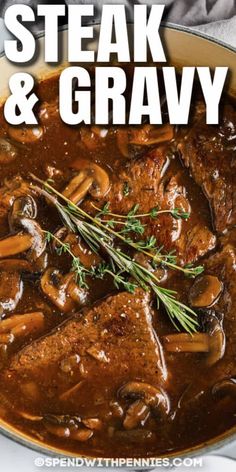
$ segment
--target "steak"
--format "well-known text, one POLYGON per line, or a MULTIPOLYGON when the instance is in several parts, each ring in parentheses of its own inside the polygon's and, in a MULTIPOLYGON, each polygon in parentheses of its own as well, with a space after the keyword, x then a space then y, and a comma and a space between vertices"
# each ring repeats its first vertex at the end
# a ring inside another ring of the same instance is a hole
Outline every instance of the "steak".
MULTIPOLYGON (((196 224, 192 222, 191 213, 191 206, 188 198, 186 188, 180 183, 180 175, 175 175, 169 178, 165 173, 168 162, 164 148, 159 147, 153 150, 146 155, 132 161, 128 161, 126 165, 119 175, 114 177, 110 190, 106 196, 106 201, 110 204, 109 208, 111 212, 126 215, 130 212, 135 205, 139 205, 138 214, 148 213, 155 207, 160 210, 173 210, 177 208, 185 212, 190 212, 190 218, 186 221, 174 218, 170 213, 166 213, 159 215, 155 218, 150 217, 141 219, 145 225, 145 233, 140 238, 151 236, 156 237, 158 246, 163 246, 166 251, 175 251, 179 262, 185 264, 194 262, 214 248, 216 240, 210 229, 206 225, 205 221, 201 220, 201 214, 196 224)), ((86 209, 90 212, 94 212, 91 202, 86 202, 86 209)))
POLYGON ((109 407, 109 400, 116 395, 118 389, 126 382, 132 380, 141 380, 157 386, 164 384, 167 375, 161 347, 152 327, 152 314, 149 303, 149 294, 138 288, 134 294, 122 293, 109 297, 90 309, 82 315, 75 315, 49 334, 33 342, 17 353, 13 358, 8 368, 3 374, 6 387, 21 392, 19 396, 22 405, 34 406, 44 400, 42 404, 52 410, 52 399, 61 399, 64 410, 75 400, 79 410, 83 412, 83 407, 91 409, 91 414, 95 414, 99 408, 99 400, 105 408, 109 407))
POLYGON ((207 197, 211 207, 215 227, 217 231, 222 232, 228 227, 231 227, 236 224, 236 192, 235 183, 236 161, 235 153, 236 145, 236 114, 232 106, 226 107, 227 115, 227 119, 224 117, 222 125, 218 128, 211 126, 206 127, 205 122, 205 115, 201 114, 199 120, 194 123, 194 126, 181 142, 178 147, 184 164, 189 170, 196 183, 200 185, 207 197))

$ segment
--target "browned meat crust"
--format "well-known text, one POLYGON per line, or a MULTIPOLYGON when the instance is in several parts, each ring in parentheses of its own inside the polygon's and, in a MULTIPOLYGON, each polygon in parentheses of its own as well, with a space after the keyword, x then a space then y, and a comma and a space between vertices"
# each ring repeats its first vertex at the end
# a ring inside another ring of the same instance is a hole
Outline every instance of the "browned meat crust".
MULTIPOLYGON (((7 385, 24 393, 24 386, 33 382, 37 385, 38 394, 27 400, 33 404, 44 399, 48 407, 54 397, 58 399, 67 390, 82 381, 81 387, 76 394, 76 401, 80 401, 81 409, 85 403, 87 410, 94 407, 98 393, 100 397, 110 399, 117 391, 125 381, 136 380, 141 380, 157 386, 163 384, 166 380, 166 370, 161 347, 152 327, 152 314, 149 303, 149 295, 138 289, 135 294, 121 293, 108 298, 86 312, 84 316, 77 315, 62 324, 50 334, 45 336, 26 347, 14 356, 9 367, 4 375, 7 385), (70 369, 65 369, 65 365, 73 365, 70 369), (114 379, 114 383, 109 382, 109 377, 114 379)), ((23 405, 27 399, 23 396, 23 405)))
MULTIPOLYGON (((110 210, 115 213, 126 214, 137 204, 139 204, 138 214, 149 213, 152 208, 156 207, 161 210, 172 210, 176 208, 180 209, 191 214, 191 205, 189 201, 185 187, 180 183, 178 175, 169 178, 165 176, 165 168, 168 161, 165 148, 158 147, 139 159, 129 161, 118 177, 114 179, 109 192, 105 198, 107 202, 110 202, 110 210), (124 187, 128 188, 128 196, 124 195, 124 187)), ((170 214, 163 214, 155 218, 147 218, 143 219, 143 223, 147 224, 144 237, 152 235, 156 237, 158 245, 163 246, 166 251, 171 251, 175 250, 179 261, 184 264, 195 262, 209 251, 214 249, 216 241, 215 237, 199 215, 198 224, 193 224, 190 216, 189 221, 185 221, 173 218, 170 214)), ((85 205, 90 211, 94 211, 89 202, 85 205)), ((101 200, 98 205, 101 206, 101 200)))
POLYGON ((184 165, 188 168, 195 181, 201 186, 210 203, 213 215, 214 224, 217 231, 222 232, 228 227, 235 225, 236 221, 236 195, 235 184, 236 160, 235 156, 236 142, 236 135, 235 122, 236 114, 232 106, 230 105, 226 107, 227 117, 224 118, 223 123, 219 128, 207 126, 204 124, 205 115, 201 115, 200 119, 195 123, 192 129, 179 144, 179 148, 184 165))

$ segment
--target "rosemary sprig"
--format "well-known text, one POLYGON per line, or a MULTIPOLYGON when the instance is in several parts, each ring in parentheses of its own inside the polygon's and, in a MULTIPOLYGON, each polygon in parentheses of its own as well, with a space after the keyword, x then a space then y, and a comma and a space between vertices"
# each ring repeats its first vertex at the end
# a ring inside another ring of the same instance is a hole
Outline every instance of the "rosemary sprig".
MULTIPOLYGON (((105 233, 102 235, 109 233, 114 237, 120 239, 125 244, 141 252, 153 260, 155 264, 160 263, 165 265, 174 270, 181 271, 186 275, 191 277, 195 277, 204 271, 204 267, 202 266, 193 267, 190 265, 184 267, 177 265, 172 255, 171 261, 168 260, 168 255, 162 254, 159 249, 154 252, 147 252, 145 248, 139 245, 139 243, 134 241, 129 238, 125 238, 121 233, 117 231, 99 217, 99 214, 94 217, 87 213, 82 208, 77 206, 69 200, 69 199, 59 192, 47 182, 45 182, 32 174, 29 175, 46 188, 46 198, 48 193, 52 192, 59 198, 67 203, 67 207, 63 207, 54 196, 52 201, 60 213, 64 213, 64 221, 67 213, 67 225, 73 232, 73 224, 71 228, 71 216, 77 216, 81 219, 86 219, 92 222, 92 228, 101 228, 105 233)), ((135 205, 134 209, 131 212, 131 217, 135 212, 139 205, 135 205)), ((93 251, 98 252, 94 245, 90 246, 93 251)), ((107 209, 109 208, 109 204, 107 204, 107 209)), ((42 189, 38 188, 42 192, 42 189)), ((89 241, 89 234, 88 239, 89 241)))
POLYGON ((110 212, 109 207, 110 205, 108 201, 102 209, 97 207, 92 202, 92 205, 98 212, 93 220, 97 222, 97 220, 109 230, 110 227, 113 231, 116 225, 124 225, 124 229, 116 232, 112 231, 113 235, 121 239, 124 243, 141 252, 153 260, 154 265, 161 263, 172 269, 180 271, 191 277, 195 277, 204 271, 203 266, 199 266, 193 267, 189 264, 184 267, 177 265, 176 258, 172 252, 168 254, 162 254, 161 251, 163 248, 159 248, 156 246, 156 240, 154 236, 152 236, 145 241, 134 241, 129 238, 123 238, 122 235, 133 231, 141 235, 144 233, 146 225, 142 224, 139 218, 150 217, 154 219, 155 218, 162 214, 170 214, 177 219, 189 219, 189 213, 177 208, 170 210, 159 210, 155 207, 145 214, 136 214, 140 205, 136 204, 127 215, 121 215, 110 212), (113 217, 126 220, 126 222, 112 219, 110 220, 101 220, 102 215, 103 216, 113 217), (152 252, 147 252, 148 248, 152 250, 152 252), (152 240, 152 246, 149 244, 152 240), (154 239, 155 240, 155 244, 153 244, 154 239))
MULTIPOLYGON (((155 274, 135 261, 118 247, 114 247, 114 237, 119 239, 131 247, 136 248, 136 243, 126 239, 99 219, 93 217, 87 213, 81 208, 75 205, 49 184, 44 182, 33 175, 32 177, 37 181, 41 183, 44 187, 43 189, 37 186, 33 186, 34 190, 48 198, 56 207, 64 222, 73 232, 78 233, 94 252, 98 252, 102 249, 107 255, 110 261, 109 266, 104 266, 96 272, 95 268, 93 275, 101 278, 106 273, 112 276, 117 287, 122 284, 126 290, 133 291, 137 285, 141 287, 145 290, 151 290, 157 295, 157 303, 162 302, 171 321, 178 330, 180 325, 185 330, 190 333, 196 331, 198 326, 197 315, 193 310, 176 299, 177 292, 159 286, 159 281, 155 274), (61 204, 54 195, 65 201, 67 206, 61 204), (127 276, 135 280, 136 284, 127 281, 127 276)), ((164 261, 163 255, 159 255, 158 260, 173 268, 182 269, 168 261, 164 261)), ((63 249, 71 255, 72 259, 75 257, 69 247, 64 245, 63 249)), ((149 245, 154 246, 154 239, 149 239, 149 245)), ((145 254, 152 255, 147 252, 140 247, 140 251, 145 254)), ((188 270, 193 276, 193 272, 190 267, 188 270)), ((91 276, 91 271, 88 271, 91 276)))

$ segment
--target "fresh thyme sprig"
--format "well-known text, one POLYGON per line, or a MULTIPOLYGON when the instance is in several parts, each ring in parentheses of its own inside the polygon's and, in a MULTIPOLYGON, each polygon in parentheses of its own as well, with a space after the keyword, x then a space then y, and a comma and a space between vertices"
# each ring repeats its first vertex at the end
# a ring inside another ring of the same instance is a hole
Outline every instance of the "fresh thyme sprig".
MULTIPOLYGON (((203 266, 192 267, 189 263, 185 268, 176 264, 176 260, 172 253, 170 258, 168 254, 162 254, 158 248, 156 248, 155 252, 147 252, 145 248, 138 243, 129 238, 124 237, 120 232, 115 230, 107 221, 103 221, 100 217, 102 213, 109 213, 109 203, 106 203, 103 208, 95 217, 86 212, 81 208, 72 203, 69 199, 59 192, 46 181, 46 182, 40 179, 34 175, 30 174, 33 179, 43 185, 46 190, 46 193, 53 193, 62 200, 67 203, 67 209, 66 213, 70 213, 67 217, 64 211, 64 220, 67 218, 66 224, 70 227, 71 223, 70 218, 71 214, 79 216, 80 218, 89 220, 98 227, 104 230, 105 234, 109 233, 114 237, 119 239, 127 245, 141 252, 153 260, 154 264, 158 264, 159 263, 165 265, 171 269, 179 271, 190 277, 195 277, 203 272, 204 268, 203 266)), ((59 204, 56 198, 52 196, 52 201, 57 208, 59 213, 63 212, 63 206, 59 204)), ((136 204, 126 217, 131 218, 135 215, 140 205, 136 204)), ((96 252, 99 249, 91 245, 91 249, 96 252)), ((170 213, 170 210, 162 210, 160 211, 170 213)), ((86 242, 88 243, 89 235, 87 235, 88 239, 86 242)), ((176 209, 172 210, 173 211, 180 210, 176 209)), ((38 188, 39 189, 42 193, 42 189, 38 188)), ((71 228, 73 232, 73 227, 71 228)))
POLYGON ((138 203, 129 211, 127 215, 123 215, 112 213, 109 209, 110 205, 108 201, 102 209, 97 207, 92 203, 93 208, 98 211, 94 219, 104 225, 111 229, 114 229, 116 225, 124 225, 124 229, 117 231, 115 236, 122 240, 126 244, 148 256, 153 262, 154 266, 159 263, 161 263, 169 267, 169 268, 183 272, 188 276, 195 277, 203 272, 204 268, 201 266, 192 267, 190 264, 184 267, 177 265, 176 257, 172 251, 167 254, 162 254, 163 247, 159 248, 156 245, 156 239, 153 235, 145 240, 147 241, 134 241, 130 238, 122 238, 122 235, 133 231, 140 235, 144 233, 146 225, 141 223, 140 218, 150 217, 154 219, 163 214, 170 214, 177 219, 189 219, 190 214, 178 208, 167 210, 160 210, 156 207, 152 208, 149 213, 137 214, 139 207, 138 203), (105 220, 101 218, 103 216, 113 217, 113 219, 105 220), (152 252, 147 252, 148 248, 152 250, 152 252), (118 218, 115 221, 114 218, 118 218))
POLYGON ((55 248, 56 253, 60 256, 63 254, 69 254, 72 259, 72 268, 71 268, 75 275, 75 280, 81 288, 88 288, 88 284, 86 282, 86 278, 88 274, 89 276, 89 272, 81 262, 79 258, 75 256, 70 247, 70 244, 62 241, 55 235, 49 231, 44 231, 45 235, 45 238, 47 243, 52 243, 50 242, 54 241, 58 244, 55 248))
POLYGON ((99 217, 103 215, 111 216, 127 220, 134 218, 140 218, 149 217, 154 219, 158 216, 162 214, 169 214, 173 216, 174 218, 179 219, 183 219, 185 220, 189 218, 190 214, 190 213, 183 210, 179 208, 160 210, 156 207, 154 207, 149 211, 151 212, 141 214, 137 214, 137 212, 139 208, 139 204, 134 205, 134 207, 129 211, 127 215, 123 215, 114 213, 109 211, 110 203, 108 202, 101 208, 98 207, 92 203, 92 207, 98 211, 97 215, 95 216, 99 217))
MULTIPOLYGON (((137 285, 141 287, 145 290, 151 290, 157 295, 157 302, 161 301, 164 306, 169 317, 176 328, 180 326, 190 333, 196 331, 198 326, 197 315, 193 310, 176 299, 177 292, 159 286, 159 281, 156 275, 133 259, 119 248, 114 246, 114 238, 117 238, 127 245, 137 249, 136 243, 129 239, 128 240, 111 228, 106 226, 106 223, 97 218, 92 216, 85 212, 82 208, 78 207, 50 185, 34 176, 31 177, 45 187, 43 188, 33 185, 34 190, 43 195, 54 204, 67 227, 72 231, 79 234, 92 250, 97 253, 102 249, 109 258, 109 266, 104 266, 92 275, 101 278, 106 273, 112 276, 117 287, 122 284, 128 291, 133 291, 137 285), (65 201, 67 206, 61 204, 60 202, 54 195, 65 201), (131 276, 136 283, 133 283, 126 280, 131 276)), ((186 270, 166 260, 164 256, 160 254, 156 257, 145 250, 140 245, 139 251, 147 255, 152 257, 155 262, 160 262, 172 268, 184 271, 186 270)), ((193 268, 187 268, 187 274, 195 275, 200 272, 200 268, 195 273, 193 268)), ((64 250, 68 252, 74 256, 69 247, 64 245, 64 250)), ((149 239, 149 244, 152 248, 155 243, 154 239, 149 239)))
POLYGON ((110 265, 104 262, 99 263, 97 266, 93 266, 89 269, 84 266, 81 262, 79 257, 75 256, 73 252, 69 243, 66 243, 61 240, 55 235, 49 231, 44 231, 45 235, 46 242, 49 243, 53 241, 57 243, 55 250, 58 255, 67 254, 72 258, 72 264, 71 269, 75 274, 75 280, 81 288, 89 288, 85 278, 89 277, 97 279, 103 279, 106 274, 110 275, 113 279, 115 287, 119 289, 121 286, 130 293, 134 293, 135 289, 138 287, 136 284, 126 280, 124 276, 122 271, 114 273, 110 265))
MULTIPOLYGON (((91 221, 93 225, 100 228, 104 230, 106 235, 109 233, 114 237, 119 239, 125 244, 131 247, 136 250, 140 251, 154 261, 154 265, 160 263, 165 265, 174 270, 181 271, 186 275, 191 277, 195 277, 204 271, 204 266, 200 266, 192 267, 190 264, 185 267, 180 266, 176 264, 176 260, 173 255, 173 252, 171 255, 171 259, 169 260, 168 254, 162 254, 159 249, 155 247, 155 252, 147 252, 146 248, 138 242, 136 242, 129 238, 124 237, 120 232, 111 227, 108 222, 101 219, 98 214, 94 217, 87 213, 82 208, 78 207, 63 195, 46 182, 44 182, 36 177, 34 175, 33 177, 56 195, 67 203, 67 208, 66 212, 70 215, 78 216, 83 219, 84 218, 91 221)), ((136 205, 132 211, 131 209, 131 217, 135 211, 136 205)), ((58 204, 58 210, 60 213, 60 205, 63 209, 63 206, 58 204)), ((96 248, 91 247, 92 251, 96 248)), ((69 221, 66 223, 69 225, 69 221)))

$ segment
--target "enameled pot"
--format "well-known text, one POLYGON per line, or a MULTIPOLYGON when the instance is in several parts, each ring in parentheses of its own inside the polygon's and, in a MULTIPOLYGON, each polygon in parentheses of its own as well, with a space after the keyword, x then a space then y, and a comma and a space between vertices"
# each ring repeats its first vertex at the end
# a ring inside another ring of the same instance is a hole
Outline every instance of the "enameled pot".
MULTIPOLYGON (((236 96, 236 50, 224 44, 189 29, 170 24, 165 24, 162 28, 163 43, 168 60, 168 65, 173 65, 178 67, 187 66, 208 66, 212 67, 221 66, 227 66, 230 70, 229 80, 227 85, 229 94, 236 96)), ((16 72, 23 71, 33 74, 38 80, 46 78, 57 73, 67 65, 66 60, 62 55, 60 65, 54 66, 45 64, 44 59, 44 39, 43 35, 39 35, 37 39, 37 59, 31 64, 22 66, 11 64, 3 54, 0 58, 0 102, 4 101, 9 93, 8 86, 8 82, 11 75, 16 72)), ((44 444, 19 431, 2 420, 0 420, 0 432, 14 441, 35 450, 40 454, 63 456, 68 456, 68 452, 44 444)), ((164 456, 170 458, 202 455, 213 451, 236 440, 236 426, 220 436, 198 445, 193 448, 181 451, 177 454, 167 454, 164 456)), ((67 51, 67 29, 62 29, 59 33, 59 44, 66 46, 61 49, 67 51)), ((96 42, 88 44, 88 48, 92 48, 96 51, 96 42)), ((99 31, 99 25, 95 25, 95 29, 99 31)), ((132 25, 129 25, 130 32, 132 33, 132 25)))

